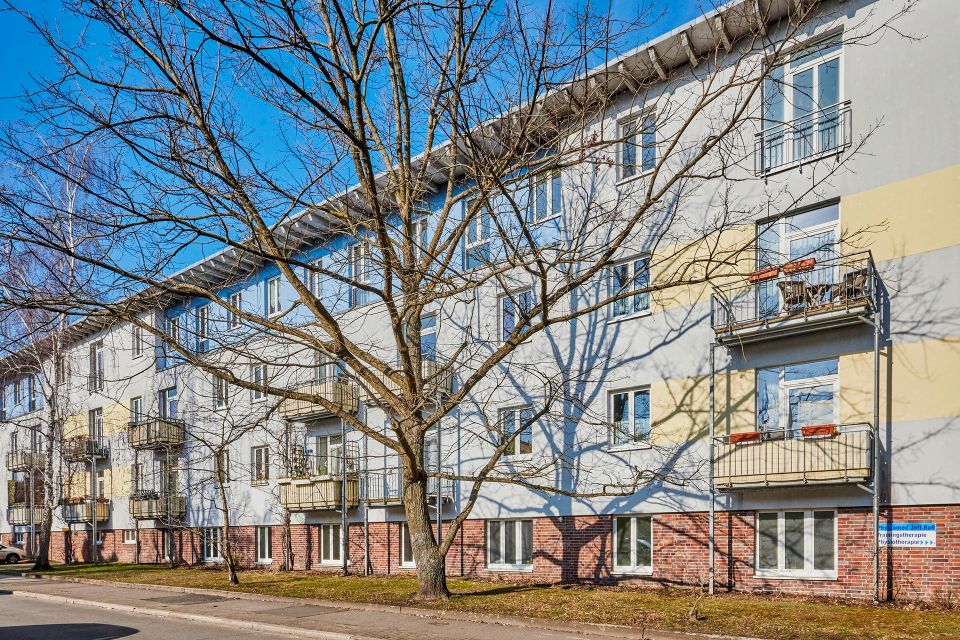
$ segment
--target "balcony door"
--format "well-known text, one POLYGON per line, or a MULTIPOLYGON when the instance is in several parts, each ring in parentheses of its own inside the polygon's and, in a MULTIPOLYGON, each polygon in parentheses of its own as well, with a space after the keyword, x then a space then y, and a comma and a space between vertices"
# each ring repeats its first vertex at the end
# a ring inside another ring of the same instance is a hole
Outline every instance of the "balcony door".
POLYGON ((831 359, 757 370, 757 430, 789 437, 798 437, 801 427, 831 424, 837 424, 839 420, 839 390, 838 359, 831 359))

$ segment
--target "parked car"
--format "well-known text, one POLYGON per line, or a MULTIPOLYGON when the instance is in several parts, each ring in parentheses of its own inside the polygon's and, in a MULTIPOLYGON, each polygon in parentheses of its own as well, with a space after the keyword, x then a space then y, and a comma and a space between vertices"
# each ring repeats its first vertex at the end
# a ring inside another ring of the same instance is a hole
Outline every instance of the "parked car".
POLYGON ((22 549, 16 546, 0 545, 0 562, 12 564, 28 558, 28 554, 22 549))

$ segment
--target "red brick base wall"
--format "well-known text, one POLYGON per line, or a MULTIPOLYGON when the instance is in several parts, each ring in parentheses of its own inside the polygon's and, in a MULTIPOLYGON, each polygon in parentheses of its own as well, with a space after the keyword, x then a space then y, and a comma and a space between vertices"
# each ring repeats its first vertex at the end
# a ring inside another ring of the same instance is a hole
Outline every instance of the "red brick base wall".
MULTIPOLYGON (((532 572, 505 574, 512 579, 520 577, 553 582, 609 583, 626 581, 664 585, 697 585, 708 580, 708 514, 702 512, 657 514, 653 520, 653 570, 651 576, 617 576, 612 569, 613 524, 610 516, 552 517, 534 518, 534 558, 532 572)), ((753 511, 716 513, 715 565, 717 587, 724 590, 788 593, 856 598, 872 597, 872 514, 869 509, 838 509, 837 579, 821 580, 759 578, 754 573, 755 539, 753 511)), ((960 592, 960 505, 891 508, 882 514, 882 519, 900 522, 934 522, 937 526, 936 548, 882 548, 880 562, 881 598, 931 600, 960 592)), ((446 557, 448 576, 491 577, 506 575, 486 568, 485 520, 467 520, 446 557)), ((369 563, 374 574, 404 574, 414 570, 400 565, 401 524, 378 522, 369 524, 369 563)), ((291 525, 292 560, 294 569, 339 571, 340 565, 321 562, 319 525, 291 525)), ((256 563, 256 526, 231 527, 231 542, 244 567, 279 568, 283 558, 283 526, 272 527, 272 563, 256 563)), ((51 541, 51 556, 54 561, 90 562, 91 550, 88 530, 55 531, 51 541)), ((99 550, 100 561, 135 562, 137 545, 123 542, 123 531, 105 530, 99 550)), ((176 562, 192 564, 202 563, 201 537, 198 529, 175 530, 176 562)), ((152 563, 165 561, 160 529, 139 530, 140 562, 152 563)), ((361 522, 349 525, 349 568, 358 573, 364 570, 364 531, 361 522)))

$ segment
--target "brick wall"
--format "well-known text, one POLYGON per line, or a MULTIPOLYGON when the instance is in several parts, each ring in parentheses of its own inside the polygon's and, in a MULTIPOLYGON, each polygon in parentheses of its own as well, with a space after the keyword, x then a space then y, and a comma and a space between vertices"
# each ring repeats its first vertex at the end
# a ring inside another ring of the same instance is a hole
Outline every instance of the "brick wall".
MULTIPOLYGON (((610 516, 534 518, 534 556, 532 572, 502 574, 487 569, 484 520, 467 520, 446 557, 449 576, 529 578, 541 581, 607 583, 622 581, 660 585, 696 585, 708 579, 708 514, 701 512, 657 514, 653 522, 653 570, 650 576, 618 576, 612 570, 613 524, 610 516)), ((872 597, 872 513, 868 508, 838 509, 837 530, 838 539, 837 578, 827 580, 758 578, 754 572, 755 540, 753 511, 716 513, 716 577, 718 589, 727 590, 866 598, 872 597)), ((881 518, 899 522, 936 522, 938 545, 934 548, 881 548, 881 598, 934 600, 960 588, 960 505, 896 507, 885 511, 881 518)), ((374 574, 409 574, 414 570, 400 565, 401 526, 400 522, 377 522, 369 524, 370 564, 374 574)), ((291 525, 291 537, 294 569, 337 572, 341 565, 321 563, 319 525, 291 525)), ((276 525, 272 534, 272 563, 256 563, 256 526, 232 527, 231 540, 243 566, 278 569, 283 559, 283 527, 276 525)), ((90 556, 89 531, 54 531, 50 554, 54 561, 89 562, 90 556)), ((104 530, 104 541, 99 551, 103 561, 134 562, 136 545, 123 543, 121 530, 104 530)), ((202 562, 201 536, 198 529, 175 530, 178 563, 197 564, 202 562)), ((163 562, 161 530, 143 527, 139 532, 140 562, 163 562)), ((362 522, 349 525, 349 571, 363 573, 364 535, 362 522)))

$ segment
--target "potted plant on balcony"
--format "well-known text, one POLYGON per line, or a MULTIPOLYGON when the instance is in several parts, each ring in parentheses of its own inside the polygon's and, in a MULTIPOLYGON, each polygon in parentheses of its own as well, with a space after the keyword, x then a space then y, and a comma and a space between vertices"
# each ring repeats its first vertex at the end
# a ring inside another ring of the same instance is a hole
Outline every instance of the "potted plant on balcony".
POLYGON ((785 275, 790 275, 810 271, 816 266, 816 259, 812 257, 806 258, 789 262, 783 265, 782 270, 785 275))
POLYGON ((749 432, 744 432, 732 434, 728 437, 731 444, 741 444, 759 442, 761 438, 761 432, 757 431, 753 431, 749 432))
POLYGON ((838 432, 837 425, 833 424, 825 424, 821 425, 812 425, 800 427, 801 433, 804 438, 826 438, 836 436, 838 432))
POLYGON ((747 278, 749 283, 753 284, 774 278, 779 274, 779 267, 775 266, 769 266, 754 271, 748 274, 747 278))

